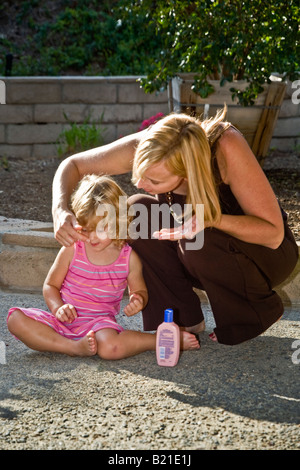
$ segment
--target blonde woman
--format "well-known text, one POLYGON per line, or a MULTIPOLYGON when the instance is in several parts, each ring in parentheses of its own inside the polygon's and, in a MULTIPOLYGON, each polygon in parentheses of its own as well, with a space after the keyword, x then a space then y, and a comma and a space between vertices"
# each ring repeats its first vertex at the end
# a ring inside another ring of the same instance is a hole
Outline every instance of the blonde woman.
POLYGON ((198 287, 206 291, 217 323, 211 338, 225 344, 236 344, 259 335, 281 317, 284 309, 281 300, 272 288, 287 278, 296 264, 298 253, 295 241, 270 185, 265 175, 243 136, 230 123, 225 122, 225 110, 212 120, 204 122, 183 114, 172 114, 162 119, 147 130, 120 140, 107 146, 76 155, 62 163, 54 179, 53 215, 57 240, 66 245, 73 243, 79 236, 74 229, 75 220, 68 211, 67 202, 70 189, 84 174, 91 171, 110 174, 119 174, 133 171, 133 180, 138 187, 151 195, 134 195, 130 202, 134 207, 147 207, 149 228, 148 237, 135 238, 133 246, 142 260, 149 301, 143 312, 145 330, 154 330, 161 321, 163 309, 168 305, 174 309, 175 321, 188 330, 197 333, 204 329, 204 320, 199 299, 192 287, 198 287), (156 208, 168 204, 173 221, 168 228, 161 224, 153 231, 151 216, 156 208), (203 246, 198 249, 188 249, 188 245, 198 233, 203 235, 203 246), (186 206, 191 208, 188 218, 181 219, 186 206), (183 210, 178 213, 178 206, 183 210), (176 205, 177 214, 173 209, 176 205))

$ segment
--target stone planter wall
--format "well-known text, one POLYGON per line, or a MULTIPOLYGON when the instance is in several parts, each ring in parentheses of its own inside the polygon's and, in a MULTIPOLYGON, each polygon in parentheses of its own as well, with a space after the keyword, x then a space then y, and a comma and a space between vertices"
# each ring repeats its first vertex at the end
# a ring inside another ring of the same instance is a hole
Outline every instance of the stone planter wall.
POLYGON ((57 152, 55 143, 59 135, 68 125, 64 112, 72 122, 81 123, 91 114, 90 121, 98 120, 103 113, 103 124, 105 143, 109 143, 120 137, 137 131, 142 121, 160 112, 167 114, 169 109, 167 92, 158 95, 152 94, 145 94, 137 81, 137 77, 11 77, 2 79, 6 86, 6 104, 0 106, 0 157, 31 158, 36 159, 55 156, 57 152))
MULTIPOLYGON (((49 158, 56 156, 57 152, 55 142, 62 130, 68 126, 64 114, 72 121, 82 123, 91 113, 91 120, 97 120, 103 114, 104 141, 108 143, 120 137, 137 131, 143 120, 161 112, 165 114, 169 112, 167 91, 159 94, 145 94, 140 87, 136 77, 4 77, 6 96, 6 104, 0 104, 0 157, 9 157, 30 159, 49 158)), ((291 97, 295 91, 289 83, 270 147, 275 147, 283 151, 295 150, 300 144, 300 104, 293 104, 291 97)))

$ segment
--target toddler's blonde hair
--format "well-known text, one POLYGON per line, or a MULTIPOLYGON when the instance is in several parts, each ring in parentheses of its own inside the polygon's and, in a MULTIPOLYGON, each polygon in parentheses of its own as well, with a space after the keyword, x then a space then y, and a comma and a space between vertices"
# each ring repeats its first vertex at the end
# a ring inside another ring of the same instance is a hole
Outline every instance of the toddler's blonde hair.
MULTIPOLYGON (((103 217, 96 214, 99 206, 104 205, 104 211, 107 204, 114 207, 115 213, 114 229, 115 237, 113 241, 117 246, 122 247, 128 239, 128 230, 132 217, 128 215, 127 195, 113 179, 107 176, 92 174, 84 176, 71 196, 71 208, 79 224, 84 227, 87 227, 91 230, 95 230, 99 222, 103 217), (126 201, 126 210, 120 213, 120 197, 124 197, 123 202, 126 201), (124 229, 126 223, 126 232, 124 237, 124 229), (127 215, 124 217, 124 212, 127 215)), ((110 232, 108 228, 108 236, 110 232)))

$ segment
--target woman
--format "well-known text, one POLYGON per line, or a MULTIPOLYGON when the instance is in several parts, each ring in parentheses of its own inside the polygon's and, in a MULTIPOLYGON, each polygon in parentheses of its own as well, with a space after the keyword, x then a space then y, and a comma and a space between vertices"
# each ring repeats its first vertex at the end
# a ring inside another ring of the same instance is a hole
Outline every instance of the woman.
POLYGON ((205 327, 199 299, 192 287, 204 289, 208 296, 216 322, 213 339, 225 344, 236 344, 259 335, 280 318, 284 310, 280 298, 272 289, 286 278, 296 265, 298 254, 297 246, 274 194, 261 168, 243 136, 230 123, 224 122, 225 110, 212 120, 202 122, 183 114, 172 114, 159 121, 147 130, 104 147, 73 156, 61 165, 54 180, 53 214, 57 241, 63 244, 73 243, 79 236, 72 227, 75 223, 67 209, 67 201, 73 187, 84 174, 94 172, 113 174, 125 173, 133 169, 133 179, 138 188, 158 197, 139 195, 131 197, 131 204, 147 207, 150 215, 158 204, 166 203, 183 207, 185 202, 192 207, 192 218, 180 228, 175 220, 173 228, 158 227, 154 234, 155 238, 145 237, 134 240, 133 245, 143 262, 145 279, 149 294, 148 306, 143 310, 144 328, 149 331, 157 328, 165 306, 173 308, 176 322, 190 331, 199 332, 205 327), (198 231, 202 215, 199 210, 204 204, 204 243, 200 249, 189 249, 190 238, 198 231))

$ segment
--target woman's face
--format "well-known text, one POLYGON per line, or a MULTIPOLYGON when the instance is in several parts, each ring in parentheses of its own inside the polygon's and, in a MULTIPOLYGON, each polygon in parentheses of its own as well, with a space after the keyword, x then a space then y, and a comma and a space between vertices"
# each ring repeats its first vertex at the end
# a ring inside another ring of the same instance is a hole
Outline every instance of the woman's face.
POLYGON ((144 172, 143 177, 138 180, 137 185, 136 183, 137 188, 142 189, 147 192, 151 194, 159 194, 174 190, 180 186, 183 182, 184 178, 174 175, 166 166, 164 162, 160 162, 152 165, 144 172))

